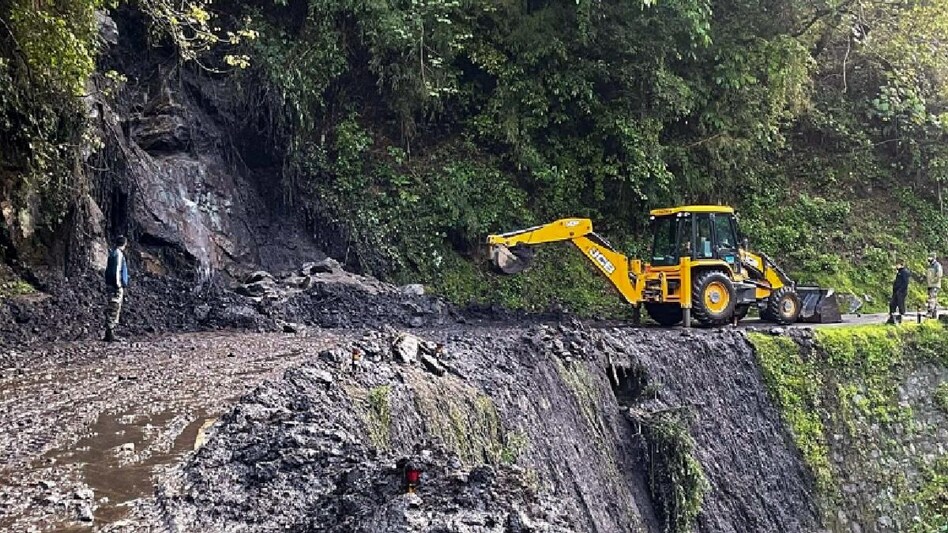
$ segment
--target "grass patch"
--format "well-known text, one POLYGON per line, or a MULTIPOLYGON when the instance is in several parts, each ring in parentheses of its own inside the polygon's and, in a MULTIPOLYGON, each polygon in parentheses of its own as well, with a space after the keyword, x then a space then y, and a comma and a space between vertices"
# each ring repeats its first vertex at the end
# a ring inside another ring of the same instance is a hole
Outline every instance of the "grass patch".
POLYGON ((753 344, 765 381, 791 432, 795 443, 813 472, 818 486, 822 489, 829 489, 834 484, 824 426, 820 415, 821 403, 820 397, 822 377, 817 366, 803 359, 795 342, 790 338, 750 332, 748 336, 753 344))
POLYGON ((688 430, 684 414, 679 411, 667 411, 655 414, 643 413, 637 419, 648 449, 648 487, 653 500, 657 502, 659 515, 664 525, 664 533, 684 533, 693 531, 709 485, 702 467, 695 455, 695 443, 688 430))
POLYGON ((504 427, 496 406, 490 397, 462 383, 451 380, 431 382, 426 377, 411 382, 415 405, 425 424, 426 432, 439 439, 445 446, 454 451, 464 464, 474 464, 486 462, 492 464, 511 464, 516 462, 529 444, 526 435, 518 431, 507 431, 504 427))
POLYGON ((367 399, 369 408, 368 411, 367 424, 370 438, 374 446, 379 449, 387 449, 390 444, 391 412, 390 401, 391 386, 380 386, 370 389, 367 399))
POLYGON ((552 357, 553 361, 561 378, 573 394, 583 416, 588 424, 595 432, 600 441, 604 440, 605 431, 602 426, 600 412, 600 397, 594 383, 594 378, 586 367, 581 363, 566 364, 557 357, 552 357))

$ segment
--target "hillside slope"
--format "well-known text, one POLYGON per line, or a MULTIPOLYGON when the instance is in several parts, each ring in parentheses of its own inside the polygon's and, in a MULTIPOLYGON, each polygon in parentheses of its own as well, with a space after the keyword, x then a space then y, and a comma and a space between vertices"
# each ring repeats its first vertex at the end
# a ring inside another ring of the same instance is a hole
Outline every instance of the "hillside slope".
POLYGON ((133 237, 136 267, 188 277, 229 270, 296 265, 327 252, 355 270, 398 281, 425 281, 456 302, 494 302, 538 310, 559 303, 585 314, 619 310, 579 258, 552 249, 546 264, 521 279, 497 279, 484 270, 483 235, 571 215, 593 217, 604 236, 634 255, 645 251, 648 209, 678 203, 728 203, 738 207, 752 245, 778 258, 796 278, 871 297, 870 307, 882 307, 893 262, 900 257, 919 268, 928 249, 941 251, 948 226, 943 207, 945 90, 941 76, 946 10, 942 3, 832 2, 528 2, 466 3, 444 0, 405 5, 297 0, 215 3, 213 11, 201 0, 174 6, 164 0, 143 0, 108 9, 97 0, 40 7, 19 0, 3 3, 0 126, 11 145, 0 164, 3 258, 28 280, 45 266, 57 275, 99 265, 106 238, 125 232, 133 237))

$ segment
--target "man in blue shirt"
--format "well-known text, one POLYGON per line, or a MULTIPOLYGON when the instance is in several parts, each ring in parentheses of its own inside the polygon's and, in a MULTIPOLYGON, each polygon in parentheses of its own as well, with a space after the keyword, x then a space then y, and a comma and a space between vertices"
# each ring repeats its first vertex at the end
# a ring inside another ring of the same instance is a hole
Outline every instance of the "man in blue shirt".
POLYGON ((108 297, 108 303, 106 311, 106 331, 104 341, 113 343, 115 339, 114 333, 115 327, 118 325, 123 303, 125 289, 128 285, 128 276, 127 263, 124 252, 127 246, 127 239, 123 236, 119 236, 115 242, 115 246, 109 253, 105 274, 105 280, 108 297))

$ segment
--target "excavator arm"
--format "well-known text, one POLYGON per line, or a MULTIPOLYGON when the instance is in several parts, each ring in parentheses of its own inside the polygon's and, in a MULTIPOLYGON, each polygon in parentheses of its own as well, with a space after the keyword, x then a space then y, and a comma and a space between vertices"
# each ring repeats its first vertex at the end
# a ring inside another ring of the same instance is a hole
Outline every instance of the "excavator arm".
POLYGON ((637 260, 631 260, 626 256, 616 251, 605 239, 594 233, 591 220, 578 218, 567 218, 543 225, 507 233, 488 236, 492 263, 500 271, 507 274, 515 274, 527 269, 533 258, 533 246, 546 243, 568 241, 581 251, 612 284, 629 303, 636 304, 641 301, 642 290, 644 283, 639 282, 642 271, 641 262, 637 260))

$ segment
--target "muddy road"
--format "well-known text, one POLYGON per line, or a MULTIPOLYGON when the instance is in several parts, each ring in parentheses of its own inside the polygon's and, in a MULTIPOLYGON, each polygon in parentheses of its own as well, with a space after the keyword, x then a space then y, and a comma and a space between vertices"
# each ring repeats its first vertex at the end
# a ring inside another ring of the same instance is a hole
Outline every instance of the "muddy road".
MULTIPOLYGON (((315 358, 322 351, 362 335, 362 330, 313 329, 306 335, 227 332, 163 335, 110 345, 95 341, 56 343, 4 354, 0 368, 0 531, 90 531, 109 525, 122 529, 134 501, 154 495, 154 475, 175 464, 202 442, 204 430, 245 394, 267 380, 281 377, 285 369, 315 358)), ((499 324, 452 325, 444 329, 459 333, 498 328, 499 324)), ((848 324, 884 321, 884 316, 864 315, 860 318, 846 316, 848 324)), ((774 327, 748 320, 742 326, 758 329, 774 327)))
POLYGON ((203 431, 228 405, 264 381, 281 375, 284 370, 345 339, 345 332, 322 332, 311 337, 270 334, 212 333, 172 335, 113 345, 97 342, 54 344, 23 353, 0 369, 0 531, 88 531, 107 523, 121 524, 130 501, 153 494, 152 476, 159 468, 177 462, 184 453, 193 450, 203 431), (17 360, 29 363, 28 367, 16 365, 17 360))

